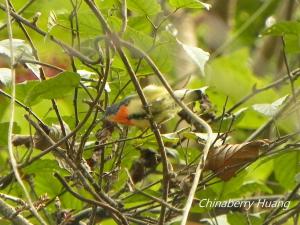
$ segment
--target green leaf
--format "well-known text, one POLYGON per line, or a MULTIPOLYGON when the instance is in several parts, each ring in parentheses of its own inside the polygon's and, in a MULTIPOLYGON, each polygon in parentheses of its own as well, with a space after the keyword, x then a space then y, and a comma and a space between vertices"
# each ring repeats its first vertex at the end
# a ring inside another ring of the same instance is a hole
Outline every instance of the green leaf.
POLYGON ((198 0, 169 0, 170 5, 176 8, 190 8, 199 9, 204 8, 208 10, 211 8, 211 5, 206 3, 204 3, 198 0))
POLYGON ((141 15, 154 15, 158 13, 161 9, 159 4, 158 4, 156 0, 127 0, 127 7, 134 12, 141 15))
POLYGON ((65 72, 61 73, 55 77, 41 82, 33 87, 28 94, 25 99, 25 103, 29 105, 32 105, 38 102, 39 100, 44 99, 49 99, 60 98, 65 96, 76 87, 79 85, 80 79, 80 75, 76 73, 72 72, 65 72))
POLYGON ((300 23, 296 21, 284 21, 275 24, 272 26, 266 29, 262 34, 267 35, 279 36, 288 35, 298 35, 300 31, 300 23))
MULTIPOLYGON (((129 40, 135 45, 136 45, 144 50, 146 50, 148 51, 151 47, 153 43, 153 38, 146 33, 139 30, 135 29, 128 25, 126 31, 124 35, 125 39, 129 40)), ((116 31, 121 29, 122 21, 121 19, 117 17, 111 16, 108 21, 111 27, 116 31)))
POLYGON ((244 182, 238 191, 240 194, 245 196, 247 193, 251 194, 258 191, 265 193, 272 194, 272 189, 270 189, 267 185, 262 182, 258 180, 252 180, 244 182))
POLYGON ((300 51, 300 36, 299 34, 297 35, 287 35, 284 37, 285 43, 285 48, 287 53, 299 53, 300 51))
POLYGON ((246 215, 239 212, 234 213, 230 212, 231 213, 227 214, 227 221, 232 225, 244 225, 248 224, 255 225, 259 225, 263 223, 264 217, 258 214, 250 214, 246 215))
POLYGON ((177 132, 173 133, 171 133, 161 134, 162 137, 164 142, 175 143, 179 140, 179 137, 177 132))
POLYGON ((275 177, 279 182, 282 186, 288 189, 292 188, 296 181, 295 182, 295 178, 296 174, 300 171, 299 164, 299 162, 300 156, 298 152, 291 152, 284 154, 274 159, 274 167, 275 177))
POLYGON ((16 85, 16 97, 19 101, 24 102, 25 102, 25 100, 27 96, 30 92, 36 85, 40 84, 40 82, 35 80, 33 81, 27 81, 16 85))
POLYGON ((288 96, 287 95, 277 100, 270 104, 256 104, 252 106, 254 110, 263 114, 266 116, 274 117, 273 116, 278 112, 279 108, 285 101, 288 96))
POLYGON ((30 174, 32 173, 37 174, 49 173, 53 173, 58 170, 61 172, 63 172, 63 170, 59 167, 57 162, 55 160, 45 159, 40 159, 29 166, 23 169, 24 172, 30 174))
POLYGON ((57 195, 61 189, 61 185, 60 183, 53 175, 54 172, 58 172, 63 176, 67 174, 64 170, 60 168, 58 164, 55 160, 45 159, 40 159, 27 167, 23 169, 23 172, 27 174, 34 174, 35 185, 35 189, 38 194, 41 195, 46 193, 51 197, 57 195))
MULTIPOLYGON (((5 147, 3 146, 7 146, 8 142, 8 133, 9 123, 7 122, 3 123, 0 123, 0 146, 5 147)), ((21 130, 18 124, 14 122, 13 131, 13 133, 20 133, 20 129, 21 130)))
POLYGON ((300 22, 296 21, 284 21, 275 24, 267 29, 261 34, 265 35, 278 36, 283 36, 284 38, 285 44, 285 48, 288 53, 296 53, 300 52, 300 22))

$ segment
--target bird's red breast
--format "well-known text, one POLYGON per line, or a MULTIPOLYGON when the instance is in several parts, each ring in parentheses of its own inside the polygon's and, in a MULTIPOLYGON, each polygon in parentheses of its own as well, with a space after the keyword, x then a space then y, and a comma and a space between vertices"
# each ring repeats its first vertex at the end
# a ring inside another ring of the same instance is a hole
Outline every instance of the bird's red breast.
POLYGON ((128 111, 127 106, 123 105, 121 105, 117 113, 112 118, 112 120, 118 123, 124 124, 127 125, 133 125, 132 121, 128 119, 128 111))

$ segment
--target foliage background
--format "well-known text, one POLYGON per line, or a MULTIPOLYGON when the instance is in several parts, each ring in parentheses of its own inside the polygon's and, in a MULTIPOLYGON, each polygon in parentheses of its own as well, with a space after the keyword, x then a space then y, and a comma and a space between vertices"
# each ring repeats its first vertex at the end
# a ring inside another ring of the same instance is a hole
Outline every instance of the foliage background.
MULTIPOLYGON (((229 131, 230 143, 241 143, 258 139, 280 140, 285 137, 285 143, 274 147, 269 154, 259 158, 227 182, 215 177, 210 178, 211 172, 204 172, 205 188, 201 184, 196 194, 197 199, 209 198, 219 200, 257 198, 268 196, 284 197, 292 192, 291 215, 276 213, 272 218, 275 222, 288 215, 284 223, 297 225, 299 204, 297 196, 299 177, 299 110, 299 81, 282 82, 258 93, 256 91, 282 78, 299 67, 300 40, 299 35, 299 1, 255 0, 206 1, 213 6, 208 12, 203 5, 195 0, 127 0, 127 27, 121 37, 148 53, 174 89, 208 87, 207 92, 215 118, 209 121, 215 133, 229 131), (210 59, 206 66, 204 75, 175 38, 188 46, 197 46, 210 53, 210 59), (229 110, 250 93, 251 98, 229 112, 235 115, 235 121, 231 123, 232 116, 221 113, 229 110), (289 99, 276 106, 270 104, 287 95, 289 99), (224 120, 220 130, 221 116, 224 120), (253 136, 257 130, 262 131, 253 136)), ((45 31, 45 36, 38 34, 35 29, 26 28, 41 61, 70 72, 51 85, 39 86, 40 81, 22 81, 36 79, 32 72, 19 63, 16 68, 16 99, 28 106, 46 125, 60 124, 51 99, 55 98, 59 114, 73 131, 78 121, 82 121, 90 107, 89 103, 98 93, 97 81, 101 84, 107 56, 105 41, 99 41, 99 47, 103 52, 103 67, 99 64, 94 65, 79 59, 52 41, 52 36, 95 60, 99 52, 94 46, 94 39, 106 35, 101 25, 85 1, 31 0, 29 5, 20 15, 30 21, 40 12, 35 26, 45 31), (88 71, 88 77, 74 73, 81 70, 88 71), (79 85, 79 79, 90 95, 79 85), (73 35, 70 29, 72 23, 74 28, 73 35)), ((107 136, 101 132, 107 125, 102 121, 95 121, 103 116, 105 107, 133 93, 135 88, 121 59, 114 48, 110 46, 111 65, 105 90, 99 101, 100 109, 96 108, 84 125, 76 134, 76 142, 84 144, 85 149, 83 157, 89 160, 94 154, 94 147, 98 135, 104 135, 103 143, 111 143, 102 150, 106 162, 94 167, 92 175, 95 180, 103 179, 102 190, 124 205, 119 210, 137 219, 154 222, 159 221, 160 210, 154 207, 157 202, 144 194, 162 198, 162 186, 160 181, 162 177, 162 164, 157 165, 150 174, 134 185, 141 189, 153 184, 142 193, 125 189, 128 178, 127 171, 141 158, 139 148, 159 151, 151 129, 142 134, 138 128, 116 128, 107 136), (133 139, 123 142, 115 142, 125 138, 133 139), (88 139, 82 142, 85 133, 88 139)), ((58 166, 57 159, 51 154, 47 154, 19 171, 33 201, 39 202, 41 196, 47 194, 49 200, 40 212, 49 224, 57 224, 58 213, 68 209, 71 217, 92 205, 73 197, 54 176, 54 172, 66 177, 69 173, 58 166), (57 195, 61 204, 60 209, 54 204, 57 195)), ((178 172, 185 166, 197 159, 189 168, 195 168, 202 146, 190 130, 179 134, 173 129, 180 118, 176 117, 161 128, 164 144, 173 155, 168 157, 173 166, 177 187, 171 188, 169 200, 174 207, 183 208, 186 196, 183 190, 191 171, 178 172)), ((11 171, 7 149, 8 124, 10 117, 9 99, 2 94, 0 98, 0 161, 1 193, 27 200, 16 180, 4 180, 11 171)), ((268 209, 254 209, 250 212, 219 211, 209 208, 201 208, 194 203, 190 213, 190 220, 199 223, 199 219, 218 220, 220 224, 251 224, 263 224, 272 211, 268 209)), ((94 1, 114 32, 119 32, 125 24, 122 9, 123 0, 103 0, 94 1)), ((124 49, 127 56, 142 86, 152 83, 160 84, 155 74, 143 58, 124 49)), ((24 117, 28 112, 17 105, 15 115, 14 134, 33 135, 35 130, 24 117)), ((17 146, 13 150, 19 164, 41 153, 40 149, 17 146)), ((5 2, 1 0, 0 23, 0 40, 8 39, 6 14, 3 9, 5 2)), ((84 197, 93 198, 76 178, 69 181, 69 185, 84 197)), ((28 41, 18 23, 12 25, 14 38, 28 41)), ((166 222, 175 223, 181 220, 179 214, 167 211, 166 222)), ((52 67, 43 66, 47 78, 57 75, 59 71, 52 67)), ((10 1, 17 13, 26 3, 20 0, 10 1)), ((20 212, 34 224, 38 223, 27 209, 20 212)), ((9 58, 2 55, 0 62, 2 68, 9 67, 9 58)), ((1 89, 10 94, 11 89, 0 76, 1 89)), ((100 224, 116 224, 110 217, 103 216, 100 224)), ((9 220, 2 218, 0 224, 10 224, 9 220)), ((66 224, 76 224, 62 216, 66 224)), ((190 124, 184 124, 182 128, 190 128, 190 124)), ((18 204, 9 202, 13 207, 18 204)))

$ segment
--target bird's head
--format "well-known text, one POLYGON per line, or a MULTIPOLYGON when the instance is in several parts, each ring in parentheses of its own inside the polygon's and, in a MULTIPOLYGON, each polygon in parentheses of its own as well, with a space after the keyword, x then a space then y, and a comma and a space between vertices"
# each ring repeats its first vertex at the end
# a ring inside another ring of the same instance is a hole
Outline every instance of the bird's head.
POLYGON ((112 122, 114 122, 126 125, 133 125, 131 120, 129 119, 128 106, 130 99, 128 98, 129 99, 125 99, 119 103, 115 104, 112 105, 106 108, 105 117, 108 120, 112 122))

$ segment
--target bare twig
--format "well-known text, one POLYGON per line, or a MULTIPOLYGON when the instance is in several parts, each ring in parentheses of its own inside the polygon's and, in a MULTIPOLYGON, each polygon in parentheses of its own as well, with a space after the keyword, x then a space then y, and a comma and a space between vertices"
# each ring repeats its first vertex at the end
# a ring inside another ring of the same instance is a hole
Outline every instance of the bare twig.
POLYGON ((27 199, 31 211, 41 224, 46 224, 46 223, 43 219, 38 213, 34 206, 30 196, 23 182, 18 170, 17 162, 14 156, 13 149, 12 141, 13 135, 13 129, 15 114, 15 108, 16 90, 16 86, 15 81, 16 81, 14 65, 15 65, 14 53, 13 48, 13 35, 12 30, 11 17, 10 15, 11 9, 9 0, 6 0, 7 22, 8 33, 9 39, 10 54, 11 74, 12 81, 11 86, 11 95, 10 116, 8 134, 8 148, 9 156, 12 168, 15 176, 25 195, 27 199))

